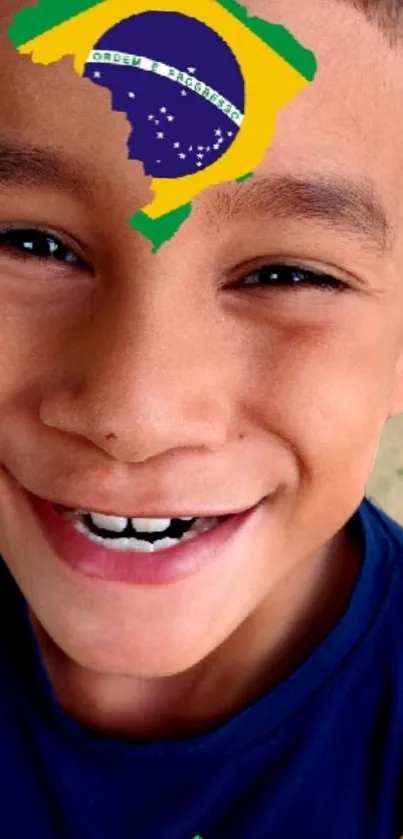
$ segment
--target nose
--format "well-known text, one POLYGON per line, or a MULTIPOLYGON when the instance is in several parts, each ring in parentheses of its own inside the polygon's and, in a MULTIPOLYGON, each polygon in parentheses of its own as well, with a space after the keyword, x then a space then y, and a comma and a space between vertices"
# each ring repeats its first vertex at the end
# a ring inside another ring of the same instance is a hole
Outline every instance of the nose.
POLYGON ((56 362, 62 365, 63 373, 54 379, 51 389, 43 396, 40 411, 41 421, 48 426, 86 439, 118 461, 138 463, 177 448, 202 448, 214 450, 224 445, 228 434, 230 407, 226 394, 218 347, 207 312, 202 311, 194 300, 192 304, 183 294, 164 292, 159 288, 157 293, 134 292, 107 300, 82 323, 65 356, 56 362))

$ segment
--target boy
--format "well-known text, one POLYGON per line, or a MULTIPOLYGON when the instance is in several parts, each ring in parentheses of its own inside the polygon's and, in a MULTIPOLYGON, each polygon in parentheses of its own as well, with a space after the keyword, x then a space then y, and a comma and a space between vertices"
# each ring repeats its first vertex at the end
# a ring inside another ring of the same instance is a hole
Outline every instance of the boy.
POLYGON ((403 52, 391 2, 345 3, 334 0, 252 0, 248 11, 284 26, 319 59, 316 79, 281 112, 273 141, 252 180, 215 186, 199 195, 185 224, 154 254, 148 239, 128 226, 127 218, 150 202, 150 177, 125 154, 128 128, 125 116, 111 111, 109 93, 77 77, 68 58, 48 69, 15 52, 5 34, 22 2, 1 0, 0 235, 1 354, 0 409, 1 695, 1 835, 8 839, 295 839, 397 839, 403 833, 402 780, 403 738, 402 563, 403 529, 363 496, 385 420, 403 411, 403 229, 402 188, 403 52))

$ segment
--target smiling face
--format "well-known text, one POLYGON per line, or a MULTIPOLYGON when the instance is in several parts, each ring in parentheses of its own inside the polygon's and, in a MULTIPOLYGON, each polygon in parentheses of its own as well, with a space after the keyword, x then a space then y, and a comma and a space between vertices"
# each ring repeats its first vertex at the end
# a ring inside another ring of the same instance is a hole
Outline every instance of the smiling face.
POLYGON ((179 672, 200 661, 250 618, 275 615, 272 595, 342 528, 362 500, 380 431, 387 417, 403 411, 403 245, 401 140, 403 57, 392 53, 377 31, 356 12, 324 0, 255 2, 247 5, 253 13, 286 26, 319 60, 317 79, 280 114, 275 138, 253 180, 209 189, 195 199, 192 214, 172 240, 153 255, 148 241, 127 226, 127 219, 151 200, 150 182, 139 163, 126 160, 127 121, 111 111, 109 93, 76 76, 68 59, 49 69, 17 55, 4 37, 1 44, 0 157, 0 464, 0 551, 37 617, 57 644, 80 665, 107 673, 158 675, 179 672), (151 515, 153 510, 235 511, 272 496, 215 562, 198 574, 173 585, 146 587, 90 580, 62 566, 49 546, 18 485, 40 496, 88 509, 151 515), (9 234, 9 227, 46 230, 50 242, 41 236, 9 234), (39 258, 53 249, 60 258, 39 258))

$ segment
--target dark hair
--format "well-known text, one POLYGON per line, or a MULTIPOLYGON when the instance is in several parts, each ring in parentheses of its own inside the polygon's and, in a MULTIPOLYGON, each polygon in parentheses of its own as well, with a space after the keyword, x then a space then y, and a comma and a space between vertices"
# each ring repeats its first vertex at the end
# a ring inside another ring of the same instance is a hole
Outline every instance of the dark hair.
POLYGON ((400 40, 403 35, 403 0, 343 0, 364 13, 368 20, 377 24, 378 26, 387 37, 390 42, 395 45, 400 40))

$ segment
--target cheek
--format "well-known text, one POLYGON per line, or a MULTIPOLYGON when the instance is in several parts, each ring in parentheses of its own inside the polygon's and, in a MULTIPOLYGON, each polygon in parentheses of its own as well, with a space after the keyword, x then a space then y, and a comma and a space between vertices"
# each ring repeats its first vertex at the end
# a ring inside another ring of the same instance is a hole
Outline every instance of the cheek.
POLYGON ((44 324, 43 319, 38 320, 32 317, 28 307, 21 306, 18 308, 6 305, 3 309, 2 324, 0 338, 0 354, 2 361, 0 368, 0 404, 2 408, 6 400, 12 393, 26 387, 27 383, 43 373, 44 365, 49 364, 49 340, 49 331, 44 324))
POLYGON ((73 342, 75 333, 80 331, 84 316, 88 309, 86 305, 87 291, 79 290, 68 299, 47 299, 45 295, 33 294, 29 297, 20 293, 0 290, 1 325, 0 336, 0 357, 2 361, 0 368, 0 406, 4 403, 10 393, 26 388, 28 383, 32 385, 55 371, 55 367, 63 364, 65 349, 73 342))
POLYGON ((249 357, 255 361, 249 364, 245 377, 248 389, 248 404, 255 423, 282 441, 301 460, 301 468, 316 474, 345 474, 353 469, 360 475, 370 469, 374 450, 387 415, 387 408, 393 374, 393 352, 384 325, 360 330, 356 322, 354 330, 329 322, 320 326, 313 324, 280 330, 268 329, 252 339, 249 357))

